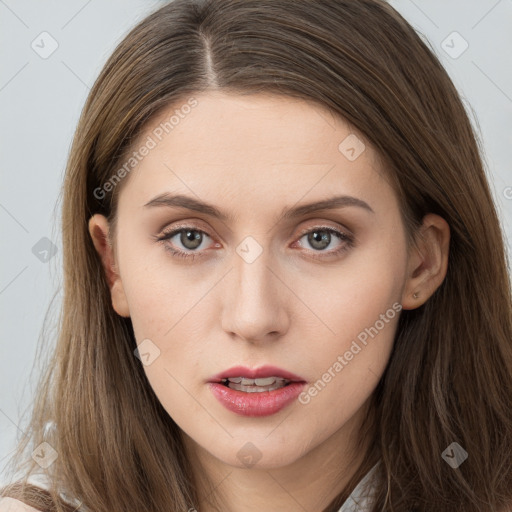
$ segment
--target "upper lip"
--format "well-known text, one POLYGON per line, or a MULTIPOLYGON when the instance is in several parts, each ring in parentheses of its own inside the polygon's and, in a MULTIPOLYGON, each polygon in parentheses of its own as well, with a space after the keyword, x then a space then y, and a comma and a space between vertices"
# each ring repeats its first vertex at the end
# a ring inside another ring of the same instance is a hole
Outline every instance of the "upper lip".
POLYGON ((257 368, 250 368, 242 366, 236 366, 223 371, 213 376, 209 380, 209 382, 221 382, 222 379, 226 379, 232 377, 243 377, 252 379, 270 377, 280 377, 290 381, 299 382, 306 382, 303 378, 288 371, 275 366, 267 365, 257 368))

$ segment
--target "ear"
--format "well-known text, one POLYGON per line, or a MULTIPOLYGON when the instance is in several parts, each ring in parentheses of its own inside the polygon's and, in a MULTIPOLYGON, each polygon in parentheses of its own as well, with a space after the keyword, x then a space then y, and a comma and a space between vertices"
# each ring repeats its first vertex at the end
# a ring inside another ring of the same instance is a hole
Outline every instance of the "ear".
POLYGON ((416 238, 416 246, 412 247, 408 260, 407 279, 403 289, 402 302, 403 309, 407 310, 418 308, 428 300, 442 283, 446 275, 448 266, 450 235, 450 229, 448 223, 440 216, 433 214, 428 214, 424 218, 416 238))
POLYGON ((107 281, 111 294, 112 304, 115 311, 122 317, 130 317, 128 305, 121 278, 116 264, 112 246, 109 237, 109 224, 106 217, 96 213, 88 222, 89 232, 93 241, 96 250, 100 256, 105 273, 107 281))

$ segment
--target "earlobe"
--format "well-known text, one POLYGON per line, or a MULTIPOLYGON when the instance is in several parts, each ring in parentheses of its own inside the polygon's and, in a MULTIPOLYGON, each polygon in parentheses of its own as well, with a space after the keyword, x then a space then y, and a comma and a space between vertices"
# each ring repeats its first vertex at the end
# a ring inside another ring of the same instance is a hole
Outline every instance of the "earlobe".
POLYGON ((440 216, 433 214, 429 214, 424 217, 423 222, 416 239, 416 246, 412 248, 408 261, 407 278, 403 291, 402 300, 403 309, 416 309, 425 303, 441 285, 446 276, 448 265, 449 253, 450 231, 448 223, 440 216))
POLYGON ((88 228, 95 248, 101 260, 108 286, 110 290, 113 308, 121 317, 130 317, 127 301, 122 282, 115 260, 113 249, 110 243, 109 234, 109 224, 106 217, 99 214, 95 214, 90 218, 88 228))

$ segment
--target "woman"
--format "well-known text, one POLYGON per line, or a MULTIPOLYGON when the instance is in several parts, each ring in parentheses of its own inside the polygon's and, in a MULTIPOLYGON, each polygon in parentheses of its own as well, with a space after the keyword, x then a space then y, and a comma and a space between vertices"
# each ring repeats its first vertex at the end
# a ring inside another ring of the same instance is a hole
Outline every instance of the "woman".
POLYGON ((459 96, 442 66, 404 19, 382 0, 256 0, 175 0, 140 22, 116 49, 90 93, 76 132, 65 179, 63 211, 64 301, 58 344, 34 408, 30 444, 21 444, 17 463, 26 476, 4 489, 0 510, 164 511, 427 511, 504 512, 512 509, 512 351, 511 292, 502 233, 473 132, 459 96))

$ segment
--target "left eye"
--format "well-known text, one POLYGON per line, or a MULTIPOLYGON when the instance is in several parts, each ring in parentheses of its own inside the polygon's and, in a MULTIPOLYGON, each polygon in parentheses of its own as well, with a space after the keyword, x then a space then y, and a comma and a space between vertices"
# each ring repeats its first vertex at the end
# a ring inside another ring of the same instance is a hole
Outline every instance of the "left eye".
MULTIPOLYGON (((337 255, 353 246, 353 238, 347 234, 330 227, 316 227, 302 232, 298 241, 306 238, 309 245, 314 249, 313 253, 326 253, 319 255, 312 255, 313 258, 323 258, 337 255), (342 243, 335 249, 328 251, 324 250, 332 244, 333 235, 342 243)), ((157 241, 164 243, 164 247, 175 257, 190 258, 203 257, 204 253, 199 252, 198 250, 204 241, 204 237, 210 238, 206 232, 192 227, 181 227, 157 237, 157 241), (173 240, 171 239, 179 235, 178 241, 184 249, 175 248, 175 241, 171 244, 165 242, 173 240)), ((298 243, 302 247, 303 243, 298 243)))
MULTIPOLYGON (((179 234, 179 241, 186 250, 197 252, 196 250, 201 246, 204 236, 209 237, 205 232, 191 227, 189 228, 186 227, 177 229, 165 234, 157 240, 162 241, 170 240, 179 234)), ((196 254, 192 253, 188 253, 180 249, 175 249, 167 244, 164 246, 175 256, 196 258, 196 254)))
POLYGON ((316 229, 309 230, 304 233, 299 240, 305 237, 307 238, 307 243, 318 251, 324 251, 331 243, 333 238, 332 235, 333 235, 339 239, 349 242, 350 238, 346 235, 332 228, 314 228, 316 229))

